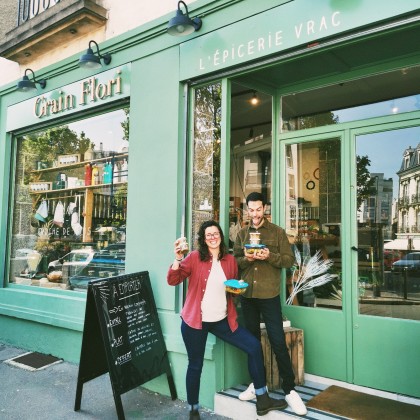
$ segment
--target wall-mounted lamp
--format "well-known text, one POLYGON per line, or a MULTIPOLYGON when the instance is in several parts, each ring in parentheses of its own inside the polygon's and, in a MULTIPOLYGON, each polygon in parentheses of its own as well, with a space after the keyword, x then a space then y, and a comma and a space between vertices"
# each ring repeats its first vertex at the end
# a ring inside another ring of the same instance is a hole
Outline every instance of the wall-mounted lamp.
POLYGON ((252 96, 250 100, 250 103, 255 106, 259 104, 259 99, 255 91, 254 91, 252 96))
POLYGON ((176 16, 170 19, 167 29, 168 34, 175 36, 179 36, 188 35, 200 29, 202 25, 202 21, 198 16, 193 19, 189 17, 187 5, 182 1, 178 1, 178 8, 176 12, 176 16), (185 16, 180 8, 181 3, 185 9, 185 16))
POLYGON ((98 69, 102 67, 101 58, 105 65, 109 65, 111 61, 111 55, 107 54, 101 55, 98 44, 93 40, 89 41, 89 46, 85 54, 80 57, 79 63, 79 67, 89 69, 98 69), (97 51, 97 55, 95 55, 92 49, 91 44, 95 44, 97 51))
POLYGON ((17 90, 21 92, 34 91, 38 90, 37 89, 36 84, 38 83, 43 90, 46 86, 46 80, 44 79, 36 80, 35 77, 34 71, 28 68, 29 69, 26 69, 23 78, 17 84, 17 90), (33 77, 31 81, 27 75, 27 72, 31 72, 33 77))

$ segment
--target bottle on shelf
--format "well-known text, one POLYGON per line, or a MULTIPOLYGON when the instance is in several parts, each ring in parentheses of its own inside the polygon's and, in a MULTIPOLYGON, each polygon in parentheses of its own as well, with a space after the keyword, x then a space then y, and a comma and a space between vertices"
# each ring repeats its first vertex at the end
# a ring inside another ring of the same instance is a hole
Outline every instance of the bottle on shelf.
POLYGON ((112 165, 110 161, 107 161, 105 165, 104 166, 104 172, 103 177, 105 185, 106 184, 108 184, 112 182, 112 165))
POLYGON ((128 163, 126 159, 125 158, 121 166, 121 182, 127 182, 128 176, 128 163))
POLYGON ((113 182, 120 182, 120 171, 119 162, 117 161, 114 162, 113 171, 113 182))
POLYGON ((92 166, 90 162, 85 165, 85 186, 91 185, 92 183, 92 166))
POLYGON ((92 185, 99 185, 100 183, 99 169, 97 165, 95 163, 92 168, 92 185))
POLYGON ((102 183, 104 184, 108 183, 108 162, 106 162, 103 164, 102 179, 102 183))

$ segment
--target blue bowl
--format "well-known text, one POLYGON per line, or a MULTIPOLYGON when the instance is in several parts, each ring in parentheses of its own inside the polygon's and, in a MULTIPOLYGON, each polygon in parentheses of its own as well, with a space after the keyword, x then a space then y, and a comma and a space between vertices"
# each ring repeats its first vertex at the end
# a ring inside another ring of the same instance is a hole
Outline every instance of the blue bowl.
POLYGON ((231 279, 224 282, 224 283, 226 287, 226 291, 230 293, 237 294, 237 295, 245 293, 246 290, 248 286, 248 283, 234 279, 231 279))

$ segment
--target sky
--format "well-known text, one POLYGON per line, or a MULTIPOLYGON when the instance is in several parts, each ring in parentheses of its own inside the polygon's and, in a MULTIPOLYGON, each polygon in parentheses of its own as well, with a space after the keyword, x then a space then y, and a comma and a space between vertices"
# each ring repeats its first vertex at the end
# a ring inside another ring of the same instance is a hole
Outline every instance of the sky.
MULTIPOLYGON (((361 135, 356 138, 356 154, 362 156, 367 155, 372 163, 368 172, 375 173, 383 173, 385 178, 393 178, 394 182, 394 198, 398 197, 398 177, 395 173, 400 170, 403 159, 403 152, 411 146, 414 150, 420 142, 420 127, 411 127, 385 131, 377 133, 361 135)), ((418 96, 409 97, 345 110, 335 111, 334 114, 339 116, 339 122, 352 121, 416 110, 417 110, 420 102, 418 96)))
POLYGON ((128 146, 127 142, 122 140, 124 134, 121 122, 125 121, 126 117, 123 110, 115 110, 117 111, 109 112, 83 120, 68 124, 69 128, 79 134, 83 131, 88 138, 95 144, 95 149, 99 150, 100 143, 103 143, 103 150, 108 151, 115 151, 119 152, 123 146, 128 146))

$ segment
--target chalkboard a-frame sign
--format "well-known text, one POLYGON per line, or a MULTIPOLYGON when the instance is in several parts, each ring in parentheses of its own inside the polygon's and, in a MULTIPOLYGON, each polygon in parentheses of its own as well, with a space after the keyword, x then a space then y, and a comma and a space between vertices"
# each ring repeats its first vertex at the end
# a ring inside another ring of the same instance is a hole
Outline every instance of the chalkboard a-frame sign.
POLYGON ((90 281, 88 286, 84 327, 74 409, 76 411, 80 410, 83 384, 108 372, 110 377, 117 413, 119 420, 125 419, 121 398, 122 394, 166 373, 172 399, 176 399, 177 395, 154 299, 148 272, 140 272, 131 274, 90 281))

